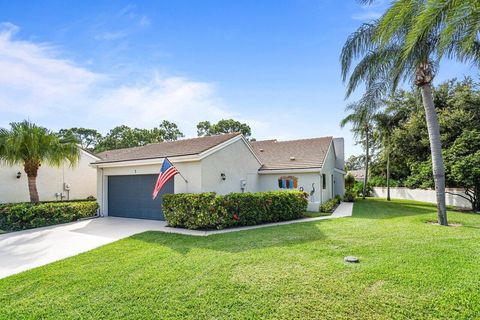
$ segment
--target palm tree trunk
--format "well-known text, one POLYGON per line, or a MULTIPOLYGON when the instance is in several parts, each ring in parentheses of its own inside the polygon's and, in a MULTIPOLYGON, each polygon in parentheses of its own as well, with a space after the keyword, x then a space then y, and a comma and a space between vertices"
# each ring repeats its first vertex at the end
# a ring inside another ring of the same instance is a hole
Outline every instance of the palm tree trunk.
POLYGON ((28 185, 30 197, 30 202, 33 204, 38 204, 39 202, 39 197, 36 183, 36 179, 38 174, 38 170, 40 166, 40 162, 38 160, 32 159, 28 159, 30 160, 25 160, 24 165, 24 170, 27 175, 28 181, 28 185))
POLYGON ((387 193, 387 201, 389 201, 391 200, 390 195, 390 153, 388 150, 387 157, 386 174, 387 193))
POLYGON ((430 143, 432 159, 433 176, 434 176, 436 194, 438 215, 438 221, 440 225, 448 226, 447 220, 445 196, 445 175, 442 152, 440 136, 440 128, 433 100, 433 96, 430 83, 425 83, 420 86, 424 108, 425 109, 426 119, 430 143))
POLYGON ((36 176, 28 176, 28 185, 30 197, 30 202, 34 204, 38 204, 39 202, 39 197, 37 188, 36 183, 36 176))
POLYGON ((368 180, 368 176, 369 158, 369 133, 367 128, 366 133, 366 148, 365 167, 364 183, 363 187, 362 198, 365 199, 366 195, 367 186, 368 180))

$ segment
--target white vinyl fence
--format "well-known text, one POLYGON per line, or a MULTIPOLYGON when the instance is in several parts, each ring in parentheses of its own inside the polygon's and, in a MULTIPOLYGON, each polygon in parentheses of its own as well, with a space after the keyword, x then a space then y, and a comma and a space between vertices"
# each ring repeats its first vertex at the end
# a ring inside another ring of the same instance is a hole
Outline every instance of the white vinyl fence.
MULTIPOLYGON (((390 190, 390 194, 392 199, 404 199, 420 201, 433 203, 437 203, 436 202, 435 190, 413 189, 402 187, 391 187, 390 190)), ((469 201, 457 195, 453 195, 448 193, 446 195, 446 201, 447 205, 471 209, 471 205, 469 201)), ((386 198, 387 194, 387 187, 373 187, 373 195, 376 197, 386 198)), ((446 191, 465 196, 464 189, 447 188, 446 191)))

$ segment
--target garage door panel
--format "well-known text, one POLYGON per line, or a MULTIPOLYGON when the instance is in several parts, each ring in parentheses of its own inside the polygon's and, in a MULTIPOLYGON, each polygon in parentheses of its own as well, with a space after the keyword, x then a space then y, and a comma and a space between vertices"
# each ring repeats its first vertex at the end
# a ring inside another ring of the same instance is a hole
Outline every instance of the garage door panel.
POLYGON ((159 175, 128 175, 124 176, 108 176, 108 211, 110 216, 160 220, 164 220, 162 209, 163 194, 174 192, 174 179, 172 179, 165 184, 155 200, 151 198, 154 186, 159 175))

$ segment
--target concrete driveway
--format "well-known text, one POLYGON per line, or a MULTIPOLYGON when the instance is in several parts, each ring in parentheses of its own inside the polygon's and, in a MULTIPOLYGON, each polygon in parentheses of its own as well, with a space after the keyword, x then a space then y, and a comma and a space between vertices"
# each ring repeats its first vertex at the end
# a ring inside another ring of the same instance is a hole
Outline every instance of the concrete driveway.
POLYGON ((0 235, 0 279, 4 277, 85 252, 98 247, 141 232, 152 230, 164 231, 169 232, 171 228, 166 227, 166 223, 161 221, 108 217, 104 217, 47 227, 39 228, 0 235))

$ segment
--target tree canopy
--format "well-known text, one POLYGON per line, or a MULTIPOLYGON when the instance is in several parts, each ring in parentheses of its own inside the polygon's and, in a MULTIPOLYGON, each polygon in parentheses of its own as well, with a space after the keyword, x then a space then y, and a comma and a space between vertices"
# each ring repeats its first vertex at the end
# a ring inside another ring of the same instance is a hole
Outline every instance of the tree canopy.
POLYGON ((197 124, 197 132, 198 136, 207 136, 219 134, 223 134, 236 132, 240 132, 248 139, 251 135, 251 130, 250 126, 245 123, 232 119, 223 119, 215 123, 211 123, 208 121, 202 121, 197 124))

